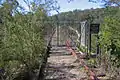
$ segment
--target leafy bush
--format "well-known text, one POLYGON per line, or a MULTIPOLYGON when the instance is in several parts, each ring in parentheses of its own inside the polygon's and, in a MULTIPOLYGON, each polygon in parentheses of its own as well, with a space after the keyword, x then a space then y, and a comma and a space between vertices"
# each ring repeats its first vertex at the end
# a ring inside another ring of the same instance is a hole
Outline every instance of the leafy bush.
MULTIPOLYGON (((102 50, 102 58, 100 59, 104 59, 103 61, 105 66, 107 67, 105 68, 107 71, 111 71, 111 74, 115 76, 116 75, 118 76, 120 65, 120 26, 119 28, 120 24, 120 18, 117 16, 120 16, 119 14, 118 14, 120 10, 119 9, 115 12, 114 13, 113 15, 112 12, 113 14, 112 9, 110 8, 107 10, 111 13, 107 14, 109 15, 105 17, 103 25, 101 27, 100 38, 100 42, 102 50)), ((113 10, 114 12, 114 9, 113 10)))
MULTIPOLYGON (((45 10, 41 7, 36 6, 32 6, 36 9, 32 11, 27 13, 24 13, 16 9, 14 5, 6 1, 6 2, 3 3, 1 7, 0 5, 0 13, 1 11, 0 17, 3 22, 3 23, 0 24, 0 70, 4 69, 5 70, 3 74, 6 80, 12 80, 16 79, 16 77, 20 76, 21 73, 30 72, 36 69, 39 69, 39 65, 41 64, 41 60, 44 55, 45 51, 44 30, 46 24, 42 22, 44 21, 43 20, 47 19, 47 15, 45 10)), ((1 77, 3 77, 2 75, 1 77)))

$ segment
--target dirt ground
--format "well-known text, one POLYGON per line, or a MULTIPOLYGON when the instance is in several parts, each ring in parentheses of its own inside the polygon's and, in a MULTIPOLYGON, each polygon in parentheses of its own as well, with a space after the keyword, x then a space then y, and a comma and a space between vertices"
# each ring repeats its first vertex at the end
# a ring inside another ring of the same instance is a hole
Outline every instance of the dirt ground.
POLYGON ((50 57, 48 58, 47 67, 46 65, 45 76, 46 74, 45 80, 87 80, 86 77, 87 76, 83 69, 80 66, 79 62, 77 62, 75 57, 71 55, 70 55, 69 51, 67 51, 66 47, 53 47, 51 51, 50 57))

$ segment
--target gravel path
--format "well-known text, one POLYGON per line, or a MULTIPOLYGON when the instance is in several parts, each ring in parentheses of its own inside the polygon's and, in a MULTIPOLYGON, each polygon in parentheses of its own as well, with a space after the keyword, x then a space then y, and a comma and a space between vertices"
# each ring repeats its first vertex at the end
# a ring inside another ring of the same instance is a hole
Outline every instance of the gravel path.
POLYGON ((77 62, 75 57, 71 55, 70 54, 67 50, 66 47, 53 47, 51 51, 50 57, 48 58, 47 67, 46 65, 45 76, 46 74, 45 80, 88 80, 84 78, 86 78, 86 75, 83 69, 81 68, 80 67, 79 63, 77 62))

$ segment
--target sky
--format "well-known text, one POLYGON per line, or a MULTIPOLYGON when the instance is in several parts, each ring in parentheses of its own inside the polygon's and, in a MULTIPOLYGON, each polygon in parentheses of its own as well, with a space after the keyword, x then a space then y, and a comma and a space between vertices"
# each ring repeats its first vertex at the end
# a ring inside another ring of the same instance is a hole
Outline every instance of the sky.
MULTIPOLYGON (((73 0, 72 2, 68 3, 68 0, 57 0, 59 5, 60 5, 60 9, 59 12, 63 12, 72 11, 76 9, 80 9, 81 10, 93 8, 99 8, 103 6, 101 5, 103 4, 99 3, 88 2, 88 0, 73 0)), ((52 14, 56 14, 56 12, 54 11, 52 12, 50 13, 52 14)))
MULTIPOLYGON (((59 4, 60 8, 59 12, 63 12, 72 11, 76 9, 82 10, 86 9, 95 8, 93 9, 98 8, 102 7, 102 5, 103 4, 99 3, 88 2, 88 0, 73 0, 73 1, 69 3, 68 0, 57 0, 58 2, 58 6, 59 4)), ((29 8, 25 5, 26 4, 21 1, 23 0, 18 0, 20 3, 21 4, 25 6, 25 9, 27 9, 29 8)), ((55 11, 51 11, 49 15, 53 15, 58 13, 55 11)))

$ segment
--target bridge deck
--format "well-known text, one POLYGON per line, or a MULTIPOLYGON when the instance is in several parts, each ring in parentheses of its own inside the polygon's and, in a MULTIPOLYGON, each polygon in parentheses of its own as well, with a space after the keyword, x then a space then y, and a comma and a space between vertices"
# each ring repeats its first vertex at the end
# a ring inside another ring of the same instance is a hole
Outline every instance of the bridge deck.
POLYGON ((53 47, 51 51, 53 53, 51 53, 49 58, 48 59, 47 65, 46 68, 46 72, 45 70, 46 74, 46 80, 88 80, 84 78, 86 78, 86 74, 82 68, 80 68, 80 66, 78 62, 77 62, 75 57, 71 55, 70 54, 67 50, 66 47, 53 47))

